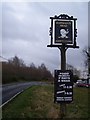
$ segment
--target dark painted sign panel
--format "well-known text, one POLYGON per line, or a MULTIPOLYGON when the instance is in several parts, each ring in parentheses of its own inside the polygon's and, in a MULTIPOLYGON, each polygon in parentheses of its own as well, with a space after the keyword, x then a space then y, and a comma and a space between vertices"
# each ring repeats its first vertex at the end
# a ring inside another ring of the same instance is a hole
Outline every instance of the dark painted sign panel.
POLYGON ((62 102, 67 103, 74 101, 73 100, 73 83, 72 76, 72 72, 68 70, 64 71, 59 70, 55 70, 55 79, 54 84, 55 82, 54 86, 55 90, 54 88, 54 101, 58 103, 64 103, 62 102))
POLYGON ((72 21, 55 21, 55 36, 54 40, 55 38, 55 43, 67 43, 65 44, 69 43, 67 44, 72 44, 73 40, 72 42, 72 31, 73 33, 72 28, 72 21))

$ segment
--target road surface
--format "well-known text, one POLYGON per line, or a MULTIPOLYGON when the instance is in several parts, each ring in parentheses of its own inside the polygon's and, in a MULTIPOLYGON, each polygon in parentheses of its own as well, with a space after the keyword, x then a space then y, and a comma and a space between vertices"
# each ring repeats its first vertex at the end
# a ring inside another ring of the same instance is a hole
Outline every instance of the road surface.
MULTIPOLYGON (((44 85, 47 83, 39 82, 26 82, 22 83, 17 83, 7 84, 2 86, 2 105, 0 105, 1 106, 5 104, 14 97, 19 94, 26 89, 32 86, 33 85, 44 85)), ((1 92, 1 91, 0 90, 0 92, 1 92)))

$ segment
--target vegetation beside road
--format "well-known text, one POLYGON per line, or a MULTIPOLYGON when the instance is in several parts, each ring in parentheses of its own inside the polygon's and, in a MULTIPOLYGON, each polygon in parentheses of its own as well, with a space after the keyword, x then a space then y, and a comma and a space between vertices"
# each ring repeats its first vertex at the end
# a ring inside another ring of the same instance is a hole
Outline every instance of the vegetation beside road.
MULTIPOLYGON (((54 100, 54 92, 53 85, 48 85, 46 86, 33 86, 25 91, 16 98, 11 102, 5 106, 4 106, 2 110, 3 110, 3 118, 59 118, 60 112, 60 105, 53 102, 54 100)), ((90 89, 84 88, 74 88, 74 101, 72 103, 68 104, 67 105, 67 114, 66 118, 72 118, 72 119, 73 120, 73 118, 84 118, 88 118, 89 113, 88 112, 88 90, 90 89)))
POLYGON ((29 80, 29 82, 32 81, 52 81, 53 77, 51 73, 45 65, 43 62, 40 66, 37 67, 33 64, 35 63, 32 63, 28 66, 27 67, 23 60, 19 58, 16 56, 15 57, 9 60, 7 61, 9 62, 2 62, 2 82, 3 84, 15 82, 19 82, 24 81, 28 82, 29 80))
MULTIPOLYGON (((48 69, 44 63, 43 63, 37 67, 36 66, 34 63, 29 64, 31 65, 26 65, 23 60, 19 58, 16 56, 6 62, 2 62, 2 82, 3 84, 17 82, 26 82, 30 81, 28 82, 33 81, 46 81, 53 82, 54 79, 52 74, 50 70, 48 70, 48 69)), ((79 79, 80 73, 80 71, 79 71, 71 65, 67 64, 67 70, 69 70, 73 71, 73 82, 75 82, 79 79)))

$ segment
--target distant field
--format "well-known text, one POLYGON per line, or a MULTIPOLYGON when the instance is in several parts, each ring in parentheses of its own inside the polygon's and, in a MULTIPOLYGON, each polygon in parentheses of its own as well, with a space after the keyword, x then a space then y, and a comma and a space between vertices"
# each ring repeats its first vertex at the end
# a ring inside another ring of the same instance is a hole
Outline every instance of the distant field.
MULTIPOLYGON (((49 85, 47 86, 32 86, 32 87, 28 89, 17 97, 11 102, 7 105, 3 107, 3 118, 21 118, 59 118, 60 116, 60 106, 59 104, 55 104, 53 99, 54 93, 53 95, 54 90, 53 89, 53 85, 49 85)), ((74 100, 71 104, 67 104, 67 113, 66 118, 72 118, 71 120, 73 120, 73 118, 85 118, 87 119, 89 117, 88 108, 89 103, 88 102, 88 90, 90 89, 84 88, 74 88, 74 100)))

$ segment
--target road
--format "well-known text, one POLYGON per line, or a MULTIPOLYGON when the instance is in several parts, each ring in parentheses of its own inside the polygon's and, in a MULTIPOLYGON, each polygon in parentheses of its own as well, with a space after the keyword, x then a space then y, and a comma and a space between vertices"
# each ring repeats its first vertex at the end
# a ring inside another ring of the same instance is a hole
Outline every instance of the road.
MULTIPOLYGON (((4 105, 5 104, 17 95, 19 94, 26 89, 34 85, 46 85, 46 83, 40 82, 26 82, 22 83, 18 83, 8 84, 2 86, 2 105, 4 105)), ((1 92, 1 91, 0 90, 0 92, 1 92)), ((1 106, 1 105, 0 104, 0 106, 1 106)))

